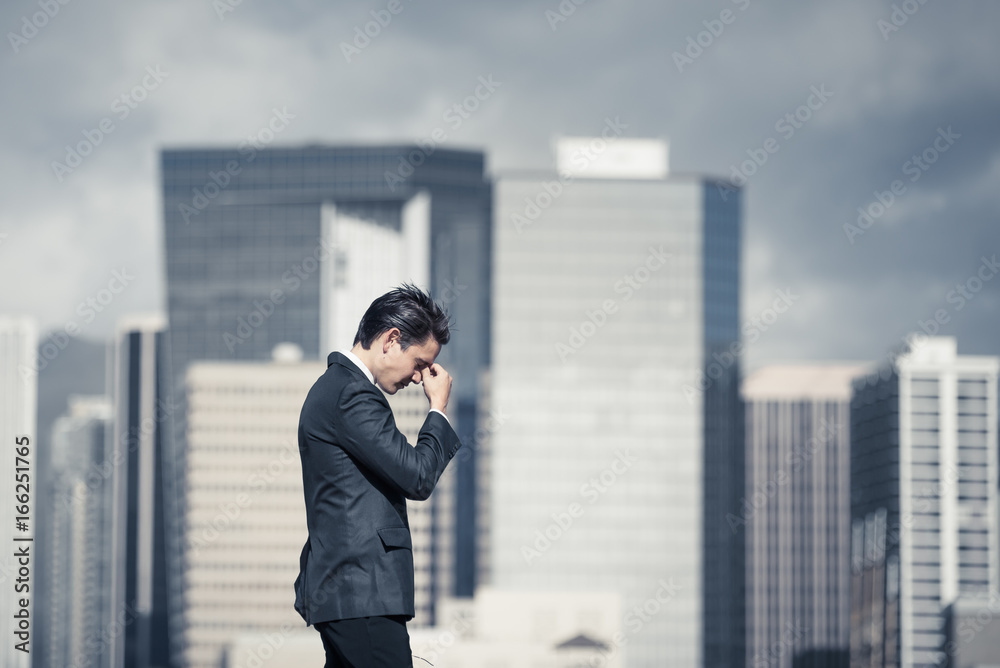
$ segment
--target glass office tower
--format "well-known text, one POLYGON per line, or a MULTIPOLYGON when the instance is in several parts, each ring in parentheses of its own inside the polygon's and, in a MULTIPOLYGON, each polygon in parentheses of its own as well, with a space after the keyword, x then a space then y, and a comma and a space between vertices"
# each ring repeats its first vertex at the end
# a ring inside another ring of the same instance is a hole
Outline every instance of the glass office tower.
POLYGON ((798 364, 765 366, 748 376, 741 385, 746 414, 746 501, 729 518, 731 530, 746 533, 747 560, 747 665, 780 668, 846 668, 850 626, 850 432, 849 415, 852 379, 865 369, 860 364, 798 364))
POLYGON ((115 565, 112 558, 113 479, 121 473, 113 464, 110 448, 114 414, 110 400, 102 395, 70 395, 68 412, 54 422, 52 432, 51 472, 53 483, 50 492, 51 521, 43 528, 46 542, 51 546, 50 557, 41 574, 50 584, 50 592, 35 614, 48 620, 49 630, 45 647, 37 647, 50 666, 93 666, 97 668, 110 668, 113 649, 108 641, 130 618, 126 612, 114 610, 111 597, 115 565))
POLYGON ((954 337, 916 338, 889 363, 855 380, 851 406, 852 621, 851 630, 851 665, 879 668, 932 668, 946 661, 946 608, 967 597, 995 597, 998 589, 998 540, 997 387, 1000 359, 994 356, 958 356, 954 337))
MULTIPOLYGON (((268 360, 276 343, 289 342, 301 346, 306 359, 325 359, 331 348, 329 332, 344 332, 345 324, 331 321, 339 311, 333 296, 355 272, 351 259, 329 234, 329 211, 346 221, 361 221, 400 233, 411 216, 425 217, 416 227, 426 226, 430 292, 447 306, 456 323, 452 340, 438 357, 455 378, 449 412, 464 442, 471 442, 475 427, 479 376, 489 364, 490 244, 491 186, 484 176, 484 155, 478 151, 422 148, 414 145, 271 148, 244 146, 226 149, 172 149, 161 152, 169 330, 166 348, 173 399, 181 408, 170 423, 170 452, 164 467, 169 518, 183 517, 183 486, 172 484, 184 468, 183 374, 189 362, 200 360, 268 360)), ((475 578, 475 457, 458 465, 452 531, 437 536, 436 590, 445 594, 472 595, 475 578)), ((173 610, 180 611, 180 526, 170 525, 173 610)), ((377 245, 353 260, 379 256, 377 245)))
POLYGON ((109 668, 160 668, 168 665, 166 546, 162 469, 164 421, 170 418, 173 409, 160 394, 163 388, 161 347, 165 336, 165 319, 159 315, 130 315, 118 321, 112 363, 114 430, 109 448, 114 474, 104 483, 112 488, 111 534, 112 576, 110 594, 112 618, 123 614, 129 623, 108 642, 109 668))
POLYGON ((594 139, 561 144, 559 174, 509 174, 496 184, 493 337, 491 404, 505 420, 490 436, 490 560, 493 586, 501 589, 612 590, 624 596, 623 634, 613 642, 630 667, 743 665, 743 535, 731 533, 724 516, 742 497, 742 428, 738 388, 739 250, 740 192, 699 176, 666 176, 665 149, 657 142, 594 139))
MULTIPOLYGON (((222 664, 223 649, 243 632, 269 633, 280 639, 290 631, 304 628, 304 621, 287 601, 295 599, 288 584, 298 576, 300 554, 308 532, 297 438, 298 418, 308 390, 326 370, 326 361, 300 361, 297 350, 289 356, 275 355, 274 361, 241 363, 207 362, 191 364, 187 376, 188 412, 187 502, 184 589, 184 665, 188 668, 216 668, 222 664)), ((318 632, 314 645, 323 646, 318 632)))

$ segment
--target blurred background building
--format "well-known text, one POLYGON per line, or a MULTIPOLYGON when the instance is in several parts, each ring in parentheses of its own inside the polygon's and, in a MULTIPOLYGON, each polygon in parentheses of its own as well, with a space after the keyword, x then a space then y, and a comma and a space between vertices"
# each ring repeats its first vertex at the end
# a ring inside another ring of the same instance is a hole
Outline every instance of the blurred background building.
POLYGON ((126 613, 130 622, 110 639, 110 668, 165 668, 168 664, 169 639, 168 635, 166 526, 163 471, 165 421, 171 417, 173 408, 166 400, 167 379, 162 365, 166 322, 160 315, 126 317, 119 321, 110 362, 114 413, 114 431, 109 450, 115 473, 111 481, 113 497, 110 544, 113 562, 110 596, 111 614, 126 613))
POLYGON ((52 434, 51 470, 54 483, 49 491, 52 516, 43 531, 50 548, 48 560, 35 565, 50 585, 50 597, 39 601, 36 617, 45 619, 49 630, 45 644, 36 646, 37 658, 52 666, 92 666, 103 668, 111 665, 112 648, 109 639, 115 638, 117 623, 123 628, 130 619, 119 620, 112 612, 112 582, 115 573, 111 547, 114 478, 121 473, 112 465, 109 449, 113 425, 113 412, 110 400, 103 396, 75 396, 70 398, 68 411, 54 423, 52 434))
MULTIPOLYGON (((59 486, 61 472, 53 468, 53 430, 55 423, 65 415, 69 406, 80 396, 106 396, 108 380, 107 365, 109 344, 105 341, 93 341, 66 336, 65 328, 50 332, 39 338, 36 351, 31 360, 33 369, 38 369, 32 378, 32 385, 37 385, 37 423, 34 478, 38 486, 34 494, 33 511, 46 538, 35 541, 37 567, 34 572, 32 606, 37 610, 51 610, 56 597, 61 597, 63 592, 54 590, 51 574, 55 560, 63 558, 64 543, 54 544, 48 537, 48 528, 66 520, 57 518, 57 513, 64 513, 63 492, 59 486)), ((51 663, 48 652, 52 644, 52 634, 60 635, 64 630, 57 625, 66 620, 46 614, 35 614, 32 636, 35 648, 31 655, 31 665, 37 668, 47 668, 51 663)))
MULTIPOLYGON (((324 360, 330 351, 351 346, 358 319, 372 299, 402 280, 414 280, 448 308, 459 326, 438 360, 456 377, 448 414, 463 441, 471 441, 476 424, 479 378, 489 363, 490 245, 490 183, 484 179, 482 152, 402 146, 313 147, 272 149, 166 150, 161 155, 169 324, 167 352, 173 387, 172 398, 180 407, 172 421, 166 470, 185 471, 183 375, 189 362, 200 360, 267 360, 276 342, 299 344, 306 360, 324 360)), ((441 526, 433 530, 432 588, 436 595, 471 595, 475 585, 476 462, 474 457, 456 467, 453 502, 434 494, 432 516, 441 526)), ((171 573, 172 611, 182 610, 179 570, 171 573)), ((181 526, 170 529, 172 563, 180 565, 181 526)), ((183 486, 166 486, 167 501, 184 508, 183 486)), ((185 624, 177 618, 171 626, 175 632, 185 624)))
MULTIPOLYGON (((0 315, 0 437, 7 453, 0 465, 0 474, 11 495, 23 491, 16 488, 16 475, 28 473, 31 519, 21 531, 15 519, 23 514, 17 512, 15 503, 0 503, 0 519, 3 523, 0 533, 5 547, 0 553, 0 581, 6 590, 0 600, 0 617, 5 638, 0 664, 14 668, 27 668, 30 664, 30 655, 17 649, 18 639, 16 614, 21 614, 18 592, 15 587, 20 565, 15 555, 15 546, 27 545, 35 557, 35 574, 38 565, 35 541, 37 521, 37 498, 41 489, 38 484, 36 423, 37 405, 37 385, 36 358, 39 353, 37 324, 31 318, 0 315), (22 463, 16 459, 16 448, 28 446, 28 455, 22 463), (22 440, 26 435, 29 441, 23 445, 22 440)), ((27 584, 32 590, 39 580, 29 575, 27 584)), ((28 614, 38 618, 38 610, 29 605, 28 614)), ((34 595, 28 597, 29 603, 34 601, 34 595)))
POLYGON ((730 531, 724 516, 743 496, 742 426, 738 392, 739 358, 731 352, 739 337, 740 192, 698 175, 669 175, 665 142, 618 139, 610 123, 603 138, 563 139, 557 146, 557 173, 503 174, 496 184, 491 404, 507 416, 503 426, 490 436, 490 561, 492 586, 502 590, 573 591, 604 589, 621 593, 626 611, 640 605, 665 581, 674 586, 668 602, 636 628, 628 628, 628 666, 729 667, 743 662, 743 534, 730 531))
MULTIPOLYGON (((161 155, 168 317, 123 318, 105 355, 56 334, 41 342, 29 320, 0 319, 4 428, 29 435, 42 402, 52 431, 37 438, 38 524, 34 665, 128 667, 282 665, 321 661, 322 644, 292 609, 293 585, 306 526, 294 432, 303 399, 332 351, 350 348, 358 320, 373 298, 406 280, 428 289, 458 323, 439 360, 456 376, 448 415, 465 444, 428 501, 408 503, 414 552, 416 616, 409 626, 415 655, 434 654, 442 666, 505 665, 739 666, 909 668, 988 665, 996 644, 983 617, 998 608, 997 357, 959 357, 953 337, 926 338, 894 354, 881 368, 831 364, 763 367, 741 385, 740 292, 742 191, 726 181, 669 171, 666 142, 620 138, 611 120, 601 138, 565 138, 556 144, 556 172, 506 172, 492 189, 482 152, 403 146, 166 150, 161 155), (94 393, 69 393, 62 377, 36 401, 39 367, 58 355, 74 381, 89 377, 94 393)), ((420 387, 388 397, 399 427, 413 443, 428 409, 420 387)))
POLYGON ((186 469, 187 500, 184 520, 183 633, 181 640, 184 650, 181 665, 193 668, 219 668, 224 646, 241 632, 275 632, 286 626, 304 629, 305 623, 291 605, 294 600, 293 584, 298 574, 299 558, 307 533, 297 433, 299 412, 310 388, 327 367, 322 361, 303 361, 297 344, 277 345, 273 362, 198 362, 189 366, 186 377, 188 420, 186 469))
POLYGON ((860 666, 922 668, 941 665, 946 659, 946 609, 965 597, 995 597, 998 591, 997 380, 1000 358, 959 356, 954 337, 920 337, 894 353, 892 360, 855 380, 851 408, 852 621, 851 626, 851 664, 860 666))
POLYGON ((961 596, 946 607, 944 615, 945 619, 944 624, 946 639, 944 650, 948 668, 993 668, 1000 665, 1000 596, 995 591, 987 595, 961 596))
POLYGON ((738 510, 727 517, 732 531, 746 534, 747 666, 767 665, 776 668, 847 668, 850 620, 850 416, 851 380, 865 369, 861 364, 828 364, 771 365, 754 371, 743 382, 746 422, 746 495, 738 510))
MULTIPOLYGON (((298 557, 307 534, 297 436, 299 414, 309 388, 326 370, 327 362, 303 361, 300 347, 290 343, 276 345, 273 362, 197 362, 189 366, 186 383, 188 412, 187 501, 186 505, 183 598, 185 602, 182 665, 200 668, 220 667, 229 645, 240 643, 241 636, 283 639, 306 626, 291 604, 294 598, 292 585, 298 574, 298 557)), ((416 614, 409 628, 431 625, 436 596, 432 583, 434 552, 432 503, 407 501, 414 556, 416 614)), ((388 398, 399 430, 414 444, 429 409, 421 386, 411 386, 388 398)), ((319 635, 310 628, 305 637, 312 641, 313 656, 323 657, 319 635)), ((455 473, 446 471, 438 484, 453 490, 455 473)))
POLYGON ((475 668, 483 665, 486 657, 493 668, 515 668, 528 665, 549 668, 573 668, 579 666, 601 666, 607 668, 622 668, 627 651, 623 621, 622 596, 612 591, 570 591, 500 590, 486 586, 478 588, 474 599, 450 599, 442 601, 439 622, 435 627, 420 629, 411 633, 411 646, 415 666, 425 661, 439 668, 475 668))
MULTIPOLYGON (((583 666, 601 666, 605 668, 621 668, 626 652, 621 597, 613 592, 572 592, 500 591, 490 587, 479 587, 474 598, 443 598, 437 604, 437 623, 433 626, 408 630, 414 666, 431 664, 437 668, 519 668, 526 665, 535 668, 579 668, 583 666)), ((258 668, 278 668, 282 666, 318 666, 324 664, 325 654, 315 631, 284 628, 274 632, 249 632, 238 635, 225 649, 225 667, 254 666, 258 668)))
MULTIPOLYGON (((791 3, 692 3, 552 1, 548 3, 128 3, 39 0, 0 5, 8 39, 0 226, 0 431, 9 456, 15 434, 31 436, 31 526, 18 529, 13 494, 0 499, 4 538, 32 537, 30 656, 7 643, 0 666, 181 666, 186 635, 187 443, 186 373, 193 362, 270 365, 276 343, 296 343, 307 365, 348 344, 360 308, 390 282, 413 279, 452 310, 458 327, 440 359, 457 378, 449 413, 465 444, 428 502, 410 505, 418 589, 413 635, 452 628, 451 609, 475 617, 475 591, 571 596, 593 586, 621 595, 622 661, 631 665, 840 667, 845 646, 813 644, 814 636, 836 637, 845 567, 852 583, 849 658, 854 668, 997 664, 996 489, 996 380, 962 356, 939 364, 908 348, 857 379, 846 430, 851 443, 850 554, 831 509, 846 480, 834 463, 814 458, 758 509, 753 486, 783 473, 780 452, 817 435, 818 413, 841 411, 844 400, 810 386, 799 399, 756 396, 746 417, 739 404, 740 372, 779 360, 873 359, 906 331, 957 336, 965 354, 998 355, 998 84, 1000 3, 791 3), (779 287, 803 296, 792 312, 764 330, 753 319, 779 287), (579 138, 548 149, 553 134, 596 132, 608 117, 601 139, 579 138), (495 204, 488 166, 503 175, 504 203, 495 204), (629 138, 671 136, 672 174, 664 145, 629 138), (673 254, 661 267, 647 247, 654 241, 673 254), (161 322, 120 316, 161 310, 161 322), (494 366, 491 342, 506 346, 494 366), (764 440, 744 430, 778 430, 764 440)), ((218 650, 227 664, 317 665, 318 633, 281 628, 239 632, 218 650), (280 654, 297 644, 310 654, 280 654)), ((588 664, 607 636, 597 630, 507 641, 533 660, 588 664)), ((0 549, 1 626, 12 641, 14 551, 0 549)), ((425 408, 414 394, 390 402, 408 435, 425 408)), ((493 629, 467 629, 441 663, 454 660, 493 629)), ((522 614, 533 617, 537 600, 525 597, 522 614)), ((206 597, 220 594, 200 570, 206 597)), ((12 461, 0 465, 7 490, 12 461)))

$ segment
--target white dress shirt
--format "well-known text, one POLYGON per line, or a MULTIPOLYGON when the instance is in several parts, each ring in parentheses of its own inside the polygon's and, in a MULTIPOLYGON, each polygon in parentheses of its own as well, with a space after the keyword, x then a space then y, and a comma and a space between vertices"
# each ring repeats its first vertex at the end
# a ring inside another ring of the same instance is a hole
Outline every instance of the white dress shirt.
MULTIPOLYGON (((373 375, 361 359, 354 354, 351 350, 346 349, 339 351, 343 354, 360 368, 371 383, 376 384, 373 375)), ((439 410, 431 408, 430 411, 438 412, 440 414, 451 423, 446 414, 439 410)))

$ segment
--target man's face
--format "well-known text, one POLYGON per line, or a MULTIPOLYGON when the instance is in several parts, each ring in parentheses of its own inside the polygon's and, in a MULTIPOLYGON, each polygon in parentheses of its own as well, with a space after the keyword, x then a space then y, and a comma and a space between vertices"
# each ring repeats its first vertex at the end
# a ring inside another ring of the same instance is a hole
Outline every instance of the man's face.
POLYGON ((390 330, 384 343, 385 351, 381 372, 378 379, 378 384, 382 390, 391 396, 411 383, 417 383, 421 381, 421 371, 433 364, 442 346, 430 335, 423 343, 413 344, 404 351, 399 343, 398 330, 390 330))

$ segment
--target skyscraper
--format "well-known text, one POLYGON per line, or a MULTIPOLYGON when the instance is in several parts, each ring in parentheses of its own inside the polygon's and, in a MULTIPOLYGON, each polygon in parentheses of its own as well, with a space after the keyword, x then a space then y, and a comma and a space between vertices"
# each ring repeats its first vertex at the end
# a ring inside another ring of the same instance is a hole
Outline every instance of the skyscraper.
POLYGON ((19 574, 21 564, 14 550, 26 550, 38 557, 33 543, 36 533, 38 481, 36 475, 37 441, 36 424, 37 402, 37 375, 28 369, 34 369, 38 343, 37 324, 29 318, 2 316, 0 320, 0 436, 7 452, 0 466, 0 471, 10 496, 0 504, 4 550, 0 554, 0 580, 5 590, 0 600, 0 617, 5 639, 0 664, 14 668, 27 668, 31 663, 31 652, 35 651, 31 639, 36 637, 33 630, 20 628, 22 621, 28 624, 37 616, 37 609, 32 611, 35 578, 30 572, 38 568, 37 558, 29 559, 29 575, 25 578, 19 574), (28 494, 27 504, 15 503, 19 494, 28 494), (22 599, 29 603, 24 609, 20 604, 22 599))
POLYGON ((746 495, 738 510, 726 517, 733 532, 745 532, 747 556, 747 666, 767 665, 776 668, 846 668, 850 618, 850 429, 849 414, 852 379, 864 370, 859 364, 768 365, 745 378, 742 391, 746 415, 746 495))
POLYGON ((890 361, 855 381, 851 407, 852 625, 851 630, 851 664, 869 667, 929 668, 941 664, 945 642, 945 609, 961 597, 993 595, 998 589, 997 433, 997 383, 1000 361, 997 357, 958 356, 956 340, 951 337, 915 338, 890 361))
POLYGON ((37 612, 48 620, 47 647, 41 648, 50 665, 106 668, 110 665, 111 647, 107 639, 115 637, 117 620, 111 613, 111 587, 113 567, 110 547, 113 479, 117 473, 108 454, 112 421, 112 405, 105 396, 71 396, 67 413, 55 421, 52 432, 51 472, 53 477, 51 523, 44 529, 46 542, 51 546, 50 561, 45 566, 51 593, 46 601, 47 608, 37 612))
POLYGON ((733 666, 743 661, 742 535, 730 532, 724 515, 742 496, 742 428, 738 389, 740 191, 701 176, 668 176, 664 142, 616 138, 610 120, 603 138, 561 141, 557 174, 506 174, 496 184, 492 387, 491 404, 504 415, 503 425, 490 435, 492 585, 501 589, 611 590, 624 597, 626 666, 733 666), (668 601, 655 598, 665 582, 672 591, 668 601))
MULTIPOLYGON (((263 148, 244 145, 234 149, 168 150, 162 153, 163 190, 169 332, 166 348, 174 400, 181 406, 171 422, 166 480, 184 469, 183 375, 189 362, 200 360, 268 360, 275 342, 298 343, 307 359, 324 359, 332 349, 350 346, 357 320, 359 287, 371 288, 398 275, 425 283, 434 297, 445 304, 458 324, 455 334, 438 359, 456 378, 449 415, 463 440, 469 440, 475 428, 479 376, 489 363, 490 245, 491 188, 485 178, 482 152, 416 146, 263 148)), ((475 582, 475 458, 463 461, 456 471, 453 531, 439 534, 439 562, 433 573, 437 591, 470 596, 475 582)), ((171 573, 172 610, 180 610, 180 572, 171 573)), ((183 514, 182 488, 166 485, 166 498, 183 514)), ((171 530, 171 565, 180 565, 180 534, 171 530)))
POLYGON ((484 178, 484 155, 480 152, 403 145, 379 147, 322 147, 247 149, 166 150, 162 154, 163 189, 171 359, 175 368, 194 360, 267 360, 276 342, 300 344, 307 360, 324 358, 338 334, 357 326, 337 318, 345 291, 383 270, 393 274, 426 275, 431 293, 447 305, 463 331, 442 353, 442 361, 453 360, 462 400, 475 396, 477 377, 488 358, 490 185, 484 178), (408 238, 401 251, 382 246, 394 231, 408 238), (428 267, 399 268, 402 262, 430 257, 428 267), (321 332, 331 332, 329 340, 321 341, 321 332), (382 235, 365 223, 383 228, 382 235))
POLYGON ((111 545, 113 572, 110 594, 110 610, 113 617, 123 613, 130 622, 111 639, 110 668, 146 668, 168 666, 166 543, 163 486, 163 424, 171 415, 173 406, 162 397, 165 384, 161 371, 165 320, 160 316, 132 316, 119 321, 115 338, 112 375, 114 423, 110 452, 115 474, 106 484, 113 486, 111 545))
POLYGON ((281 345, 273 362, 203 362, 191 364, 187 373, 189 450, 185 478, 189 487, 184 524, 186 538, 183 581, 183 665, 190 668, 217 668, 224 647, 243 631, 275 632, 287 628, 304 628, 304 622, 291 605, 295 597, 291 587, 298 573, 299 557, 307 532, 297 434, 299 413, 309 388, 326 369, 326 363, 281 355, 281 345))

